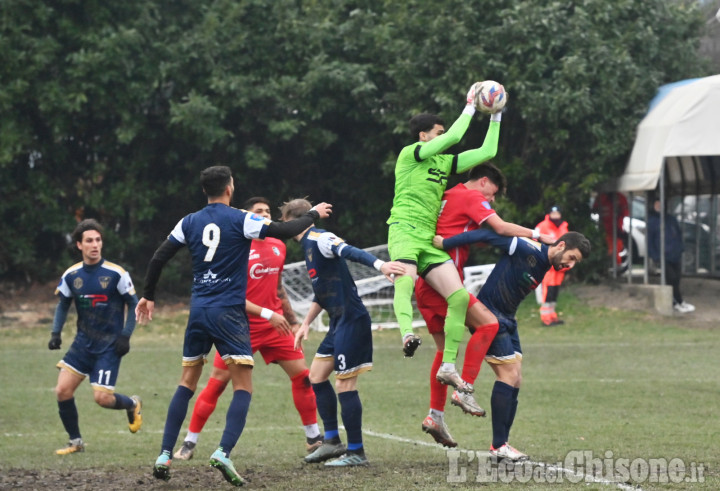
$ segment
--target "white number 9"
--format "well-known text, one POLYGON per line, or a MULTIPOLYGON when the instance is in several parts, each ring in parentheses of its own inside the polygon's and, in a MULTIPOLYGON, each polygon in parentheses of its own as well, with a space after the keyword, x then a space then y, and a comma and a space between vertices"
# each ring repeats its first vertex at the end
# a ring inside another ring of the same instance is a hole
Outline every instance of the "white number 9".
POLYGON ((204 262, 208 262, 212 260, 219 244, 220 240, 220 229, 215 223, 209 223, 203 230, 202 243, 209 248, 204 258, 204 262))

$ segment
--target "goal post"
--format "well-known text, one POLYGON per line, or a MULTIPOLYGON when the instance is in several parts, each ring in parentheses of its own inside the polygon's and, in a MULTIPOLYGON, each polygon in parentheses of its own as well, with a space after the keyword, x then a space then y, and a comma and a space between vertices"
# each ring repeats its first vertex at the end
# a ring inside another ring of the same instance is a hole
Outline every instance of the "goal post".
MULTIPOLYGON (((393 308, 394 286, 381 274, 373 268, 351 261, 345 261, 354 280, 360 297, 370 314, 373 329, 382 329, 398 327, 393 308)), ((283 271, 283 284, 293 308, 303 319, 308 311, 314 296, 310 279, 304 261, 286 264, 283 271)), ((472 293, 476 293, 485 281, 495 265, 488 265, 472 266, 464 269, 466 288, 472 293)), ((387 244, 383 244, 363 249, 385 261, 390 261, 387 244)), ((329 328, 327 314, 323 312, 310 327, 315 330, 325 331, 329 328)), ((423 327, 425 323, 415 304, 415 300, 413 295, 413 327, 423 327)))

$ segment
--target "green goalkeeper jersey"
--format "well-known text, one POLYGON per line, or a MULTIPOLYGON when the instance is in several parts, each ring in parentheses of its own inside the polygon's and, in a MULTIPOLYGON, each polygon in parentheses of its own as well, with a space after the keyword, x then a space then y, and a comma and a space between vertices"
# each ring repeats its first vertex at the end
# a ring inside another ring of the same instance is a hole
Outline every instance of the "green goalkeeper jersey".
POLYGON ((399 222, 408 223, 416 227, 430 230, 434 233, 443 195, 449 175, 465 172, 476 165, 490 159, 497 153, 500 122, 491 122, 484 142, 481 148, 464 152, 456 156, 439 153, 459 142, 467 129, 471 120, 471 116, 463 113, 447 132, 428 142, 418 142, 403 148, 398 157, 395 169, 395 194, 388 224, 399 222))

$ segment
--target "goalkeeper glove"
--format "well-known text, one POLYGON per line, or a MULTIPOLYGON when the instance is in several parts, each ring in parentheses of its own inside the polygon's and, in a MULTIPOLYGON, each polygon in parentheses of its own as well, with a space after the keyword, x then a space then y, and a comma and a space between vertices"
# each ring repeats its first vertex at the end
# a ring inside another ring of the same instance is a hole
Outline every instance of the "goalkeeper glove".
POLYGON ((59 333, 53 333, 55 332, 51 333, 51 339, 48 344, 49 351, 50 350, 56 350, 60 349, 62 341, 61 338, 61 334, 59 333))
POLYGON ((115 353, 120 357, 121 357, 128 353, 130 349, 129 336, 120 335, 116 340, 115 345, 115 353))

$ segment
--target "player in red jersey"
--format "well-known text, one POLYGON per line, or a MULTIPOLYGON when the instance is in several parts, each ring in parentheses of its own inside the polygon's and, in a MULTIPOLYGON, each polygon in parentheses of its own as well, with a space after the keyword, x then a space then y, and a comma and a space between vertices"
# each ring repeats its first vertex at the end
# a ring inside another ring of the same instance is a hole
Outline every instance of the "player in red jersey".
MULTIPOLYGON (((246 306, 250 329, 250 339, 253 352, 259 351, 267 364, 276 363, 287 373, 291 381, 293 399, 297 410, 305 427, 307 452, 312 452, 323 443, 317 422, 317 414, 315 396, 308 378, 309 374, 302 349, 295 350, 293 331, 300 325, 293 311, 282 283, 282 273, 286 252, 286 245, 278 239, 268 238, 263 240, 253 239, 248 264, 247 302, 246 306)), ((207 385, 200 394, 194 407, 187 436, 179 450, 174 454, 174 458, 181 460, 191 460, 200 433, 215 407, 230 378, 226 364, 216 352, 212 372, 207 385)), ((253 197, 245 202, 243 209, 266 218, 271 217, 269 200, 261 197, 253 197)))
MULTIPOLYGON (((499 235, 538 238, 547 243, 553 243, 550 237, 540 235, 531 229, 503 221, 492 208, 491 204, 498 193, 504 193, 506 186, 506 178, 498 168, 490 163, 484 163, 470 170, 467 182, 459 184, 444 193, 437 225, 437 234, 447 238, 479 227, 486 223, 499 235)), ((445 343, 444 322, 448 302, 420 277, 415 290, 417 305, 435 342, 437 349, 431 369, 430 382, 431 393, 429 414, 422 423, 422 429, 443 445, 454 448, 457 444, 450 434, 444 420, 444 409, 447 396, 447 386, 437 381, 435 376, 441 363, 445 343)), ((482 361, 498 329, 498 322, 493 314, 471 293, 465 322, 472 334, 467 346, 462 373, 462 379, 472 385, 478 375, 482 361)), ((485 411, 477 403, 471 394, 455 390, 452 395, 452 404, 460 407, 464 412, 477 416, 485 416, 485 411)), ((463 270, 469 255, 469 246, 465 245, 448 251, 463 281, 463 270)))

